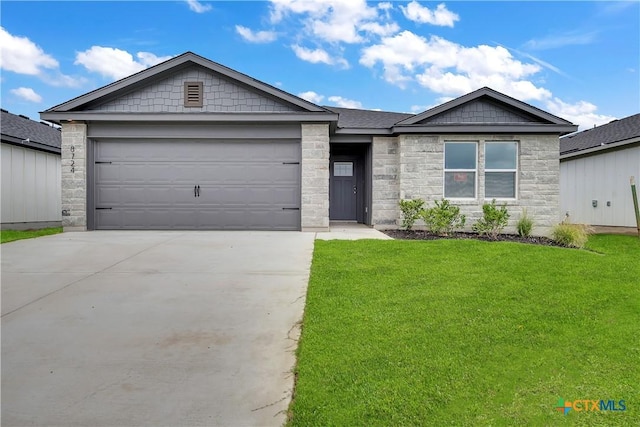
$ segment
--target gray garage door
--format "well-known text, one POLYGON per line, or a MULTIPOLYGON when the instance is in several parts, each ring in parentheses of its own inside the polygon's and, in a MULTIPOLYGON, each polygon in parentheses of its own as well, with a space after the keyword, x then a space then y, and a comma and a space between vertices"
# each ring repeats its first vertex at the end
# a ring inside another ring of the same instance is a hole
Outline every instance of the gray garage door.
POLYGON ((94 145, 94 225, 96 229, 233 229, 300 230, 300 143, 292 141, 209 141, 196 140, 180 141, 102 140, 94 145))

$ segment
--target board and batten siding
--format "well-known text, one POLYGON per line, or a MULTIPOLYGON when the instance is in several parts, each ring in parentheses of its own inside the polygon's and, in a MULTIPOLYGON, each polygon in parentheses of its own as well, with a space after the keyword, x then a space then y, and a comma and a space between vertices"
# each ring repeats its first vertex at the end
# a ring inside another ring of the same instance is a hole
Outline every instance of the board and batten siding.
POLYGON ((609 151, 582 157, 565 159, 560 162, 560 189, 561 213, 563 217, 569 212, 569 220, 573 223, 582 223, 591 225, 635 227, 635 216, 630 187, 630 176, 635 176, 636 183, 640 183, 640 144, 631 147, 614 151, 609 151), (597 207, 593 206, 593 200, 597 201, 597 207), (609 201, 611 206, 606 206, 609 201))
POLYGON ((52 226, 59 226, 61 222, 61 164, 60 155, 30 149, 3 143, 1 147, 2 180, 1 187, 1 221, 3 229, 15 229, 38 228, 52 226))

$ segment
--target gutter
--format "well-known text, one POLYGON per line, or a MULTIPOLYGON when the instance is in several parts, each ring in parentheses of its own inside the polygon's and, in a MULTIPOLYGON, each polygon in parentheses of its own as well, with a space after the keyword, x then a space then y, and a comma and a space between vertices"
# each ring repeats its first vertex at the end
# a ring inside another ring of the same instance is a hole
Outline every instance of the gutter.
POLYGON ((8 135, 2 134, 1 137, 1 142, 6 144, 28 148, 36 150, 61 155, 61 148, 33 141, 26 142, 27 140, 8 135))
POLYGON ((631 145, 636 143, 640 143, 640 136, 633 138, 612 143, 602 145, 582 150, 569 153, 561 154, 560 156, 560 160, 564 160, 576 157, 586 156, 592 154, 597 153, 601 151, 611 150, 622 147, 627 145, 631 145))
POLYGON ((92 121, 145 122, 198 122, 203 123, 210 122, 253 122, 338 122, 338 114, 321 112, 301 113, 261 113, 257 112, 247 113, 116 113, 94 112, 52 112, 46 111, 40 113, 41 119, 57 123, 79 121, 79 122, 92 121))

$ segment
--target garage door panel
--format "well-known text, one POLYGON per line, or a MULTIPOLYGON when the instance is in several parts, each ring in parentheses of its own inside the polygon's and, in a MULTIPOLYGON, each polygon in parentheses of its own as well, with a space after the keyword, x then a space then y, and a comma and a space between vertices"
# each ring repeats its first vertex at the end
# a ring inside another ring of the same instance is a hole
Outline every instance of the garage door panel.
POLYGON ((95 144, 94 153, 96 164, 94 169, 95 183, 94 188, 96 208, 111 208, 95 210, 95 227, 99 229, 264 229, 295 230, 300 228, 300 143, 292 141, 133 141, 101 141, 95 144), (199 198, 194 196, 194 186, 200 186, 199 198))
POLYGON ((211 168, 202 170, 198 182, 213 185, 257 185, 288 184, 294 186, 299 186, 299 165, 283 165, 281 161, 277 163, 252 164, 240 163, 211 165, 211 168))
POLYGON ((273 140, 255 141, 174 141, 152 140, 145 142, 137 140, 129 141, 106 141, 102 144, 98 144, 94 154, 96 161, 115 161, 168 162, 185 161, 192 162, 206 158, 210 160, 250 162, 271 161, 275 160, 286 161, 299 161, 299 150, 293 150, 287 145, 296 145, 296 142, 286 142, 273 140), (260 153, 260 157, 256 157, 256 152, 260 153))
POLYGON ((133 184, 137 183, 160 184, 193 184, 198 180, 198 176, 202 176, 206 175, 206 170, 205 165, 158 163, 137 162, 130 162, 126 163, 118 163, 96 164, 96 181, 102 184, 108 184, 125 182, 133 184))
POLYGON ((217 205, 230 205, 251 207, 268 206, 281 208, 286 207, 299 207, 299 196, 293 191, 291 187, 266 187, 248 188, 240 186, 227 186, 225 187, 201 187, 200 194, 197 203, 203 206, 213 207, 217 205))
POLYGON ((198 203, 195 199, 193 186, 174 186, 170 187, 154 185, 154 186, 133 185, 127 186, 111 186, 98 186, 96 201, 96 207, 115 207, 174 206, 194 206, 198 203))
POLYGON ((229 209, 218 209, 214 211, 201 212, 202 220, 206 222, 213 221, 220 224, 224 224, 223 229, 239 229, 255 229, 257 230, 264 229, 264 224, 269 222, 271 229, 282 230, 291 230, 291 223, 297 221, 298 217, 297 211, 280 210, 272 209, 256 209, 249 211, 242 209, 227 208, 229 209))

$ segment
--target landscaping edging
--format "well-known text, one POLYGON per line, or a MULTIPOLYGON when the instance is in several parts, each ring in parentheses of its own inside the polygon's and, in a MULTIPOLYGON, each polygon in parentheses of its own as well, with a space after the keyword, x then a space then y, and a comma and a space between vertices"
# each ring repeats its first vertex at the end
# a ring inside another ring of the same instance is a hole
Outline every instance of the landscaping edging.
POLYGON ((560 247, 566 247, 559 244, 550 238, 533 236, 527 237, 523 237, 513 234, 498 234, 497 239, 493 239, 488 236, 470 232, 456 232, 450 233, 446 236, 435 234, 422 230, 381 230, 382 232, 395 239, 404 240, 428 240, 451 239, 471 239, 485 241, 502 241, 560 247))

